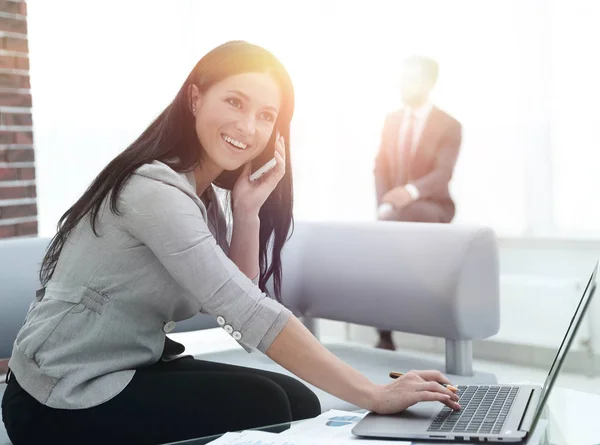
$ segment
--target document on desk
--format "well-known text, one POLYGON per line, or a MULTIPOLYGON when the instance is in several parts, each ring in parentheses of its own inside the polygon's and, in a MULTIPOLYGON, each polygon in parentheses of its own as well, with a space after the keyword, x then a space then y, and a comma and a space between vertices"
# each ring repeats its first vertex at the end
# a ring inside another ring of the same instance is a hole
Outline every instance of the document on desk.
MULTIPOLYGON (((390 445, 390 441, 363 439, 358 438, 351 433, 352 428, 367 414, 336 410, 331 410, 315 418, 300 422, 284 432, 278 434, 252 430, 234 433, 227 433, 220 438, 207 444, 210 445, 337 445, 360 445, 361 443, 371 445, 390 445)), ((393 441, 393 445, 410 445, 410 442, 393 441)))
MULTIPOLYGON (((347 411, 335 410, 331 410, 312 419, 294 425, 289 429, 279 434, 280 437, 284 437, 290 439, 296 438, 307 439, 312 439, 315 444, 334 443, 341 445, 351 444, 358 445, 362 443, 372 445, 389 445, 393 443, 388 440, 362 439, 352 434, 351 429, 367 414, 347 411)), ((394 445, 410 445, 411 442, 393 441, 394 445)))
POLYGON ((322 445, 325 443, 328 445, 345 445, 346 442, 335 440, 329 440, 323 441, 322 439, 312 436, 305 437, 299 436, 293 436, 285 437, 278 434, 259 431, 254 431, 250 430, 239 433, 228 433, 216 440, 206 445, 322 445))

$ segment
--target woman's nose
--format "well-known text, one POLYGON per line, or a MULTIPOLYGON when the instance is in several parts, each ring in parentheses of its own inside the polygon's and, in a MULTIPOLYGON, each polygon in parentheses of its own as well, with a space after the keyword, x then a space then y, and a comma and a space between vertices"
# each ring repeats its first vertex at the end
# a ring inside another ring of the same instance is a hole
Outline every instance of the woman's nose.
POLYGON ((246 136, 253 136, 256 130, 256 124, 255 119, 251 116, 242 118, 237 121, 236 126, 239 131, 246 136))

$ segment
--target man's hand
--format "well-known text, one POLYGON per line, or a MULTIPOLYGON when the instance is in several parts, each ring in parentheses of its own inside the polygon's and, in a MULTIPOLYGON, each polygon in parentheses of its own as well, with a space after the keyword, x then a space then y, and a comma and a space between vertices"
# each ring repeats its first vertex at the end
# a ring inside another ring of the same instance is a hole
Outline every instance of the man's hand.
POLYGON ((411 196, 404 186, 400 186, 391 190, 384 195, 381 202, 392 204, 396 211, 404 207, 413 201, 411 196))

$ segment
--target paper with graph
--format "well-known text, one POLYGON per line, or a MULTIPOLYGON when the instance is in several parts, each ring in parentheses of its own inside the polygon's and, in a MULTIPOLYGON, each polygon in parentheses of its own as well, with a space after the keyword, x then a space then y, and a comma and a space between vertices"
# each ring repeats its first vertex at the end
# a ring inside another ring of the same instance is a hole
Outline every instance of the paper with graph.
MULTIPOLYGON (((390 440, 384 440, 362 439, 353 435, 351 431, 354 427, 366 414, 366 412, 359 413, 355 412, 336 410, 331 410, 312 419, 294 425, 289 429, 279 434, 280 437, 284 437, 288 439, 297 438, 311 438, 314 444, 334 443, 340 445, 351 444, 358 445, 361 443, 372 445, 390 445, 390 440)), ((411 442, 393 441, 393 445, 410 445, 411 442)))
MULTIPOLYGON (((331 410, 315 418, 294 424, 291 428, 279 434, 257 431, 246 431, 239 433, 228 433, 209 444, 212 445, 320 445, 324 444, 333 445, 344 445, 351 444, 358 445, 362 443, 373 445, 390 445, 390 441, 366 440, 357 438, 351 432, 352 428, 363 418, 366 413, 360 413, 337 410, 331 410)), ((410 442, 395 442, 394 445, 409 445, 410 442)))

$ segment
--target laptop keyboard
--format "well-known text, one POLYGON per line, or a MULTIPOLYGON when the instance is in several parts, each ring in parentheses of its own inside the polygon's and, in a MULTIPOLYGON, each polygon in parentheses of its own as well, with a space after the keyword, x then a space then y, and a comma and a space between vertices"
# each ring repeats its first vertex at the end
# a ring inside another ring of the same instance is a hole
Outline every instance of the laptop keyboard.
POLYGON ((458 387, 459 403, 462 407, 461 411, 454 411, 447 407, 444 407, 430 425, 427 431, 432 432, 455 432, 489 434, 499 434, 502 430, 504 424, 519 391, 519 387, 501 386, 487 386, 471 385, 458 387))

